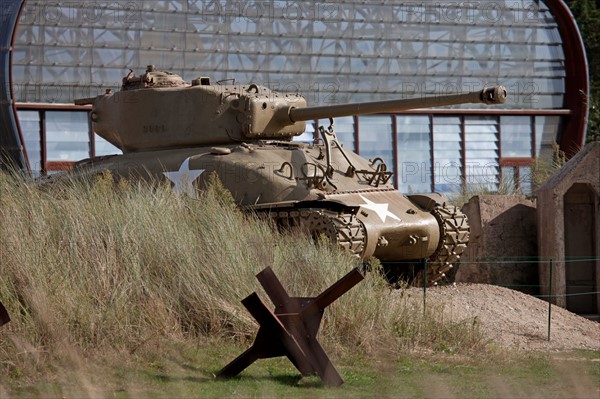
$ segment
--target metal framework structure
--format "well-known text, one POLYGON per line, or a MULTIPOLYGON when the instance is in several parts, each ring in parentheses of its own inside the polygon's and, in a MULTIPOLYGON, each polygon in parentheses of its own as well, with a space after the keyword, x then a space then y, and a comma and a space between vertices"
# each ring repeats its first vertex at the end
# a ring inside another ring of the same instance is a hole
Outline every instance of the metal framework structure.
POLYGON ((88 128, 77 138, 66 129, 86 125, 76 117, 57 114, 59 108, 68 113, 77 110, 67 106, 74 98, 95 96, 108 88, 117 89, 129 67, 139 71, 149 64, 180 74, 188 81, 199 76, 264 84, 274 90, 303 93, 311 105, 398 98, 473 90, 492 84, 504 84, 511 93, 510 100, 499 110, 460 106, 427 111, 336 120, 340 138, 364 156, 380 152, 394 168, 398 186, 405 190, 422 191, 466 188, 470 181, 497 189, 503 177, 525 173, 534 156, 557 139, 566 151, 583 142, 587 115, 584 96, 588 93, 587 67, 581 39, 571 15, 562 0, 484 0, 476 2, 418 2, 410 1, 376 2, 353 1, 337 2, 282 1, 250 2, 222 0, 51 2, 29 0, 23 10, 13 48, 13 88, 21 119, 26 120, 23 135, 28 148, 36 149, 29 162, 44 173, 65 167, 85 151, 90 156, 112 150, 88 128), (457 180, 437 170, 437 164, 455 169, 457 180), (513 149, 528 142, 522 152, 513 149), (484 183, 476 177, 485 175, 484 183))
POLYGON ((369 100, 407 95, 474 90, 493 83, 502 83, 515 95, 508 108, 561 108, 563 104, 565 70, 563 46, 556 21, 544 2, 519 0, 481 1, 477 7, 454 2, 444 5, 440 3, 402 1, 367 4, 361 1, 335 2, 282 1, 260 2, 216 1, 126 1, 49 3, 29 0, 20 23, 14 54, 15 83, 20 86, 16 101, 71 103, 73 98, 101 92, 104 87, 118 88, 126 68, 142 68, 148 63, 180 74, 189 80, 201 74, 220 79, 234 78, 243 82, 257 82, 287 91, 301 90, 314 103, 369 100))

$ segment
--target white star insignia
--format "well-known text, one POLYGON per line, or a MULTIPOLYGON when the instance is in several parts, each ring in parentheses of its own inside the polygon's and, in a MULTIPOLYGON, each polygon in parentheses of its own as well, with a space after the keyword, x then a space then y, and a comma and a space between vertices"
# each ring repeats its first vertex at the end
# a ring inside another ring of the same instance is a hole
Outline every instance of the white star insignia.
POLYGON ((173 189, 175 193, 180 194, 185 193, 191 197, 195 197, 196 193, 192 183, 205 171, 204 169, 190 170, 189 165, 190 156, 182 162, 178 171, 164 172, 163 171, 163 175, 172 182, 174 183, 173 189))
POLYGON ((384 203, 378 204, 360 195, 360 196, 365 202, 365 204, 362 204, 361 207, 367 209, 374 211, 385 224, 386 219, 388 216, 398 221, 402 220, 388 210, 389 203, 384 203))

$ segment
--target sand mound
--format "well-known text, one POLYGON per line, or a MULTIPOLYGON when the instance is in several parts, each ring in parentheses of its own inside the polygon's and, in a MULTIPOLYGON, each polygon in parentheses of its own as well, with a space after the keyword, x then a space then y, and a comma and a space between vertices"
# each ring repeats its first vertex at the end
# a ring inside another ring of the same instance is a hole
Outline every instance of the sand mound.
MULTIPOLYGON (((431 287, 427 291, 427 306, 443 306, 444 317, 452 321, 472 320, 476 318, 487 337, 502 347, 527 350, 558 350, 589 349, 600 350, 600 323, 586 319, 557 306, 552 306, 550 341, 548 341, 548 306, 547 302, 511 289, 497 286, 481 284, 458 284, 454 286, 431 287)), ((416 303, 423 298, 422 290, 411 288, 407 292, 416 303)))

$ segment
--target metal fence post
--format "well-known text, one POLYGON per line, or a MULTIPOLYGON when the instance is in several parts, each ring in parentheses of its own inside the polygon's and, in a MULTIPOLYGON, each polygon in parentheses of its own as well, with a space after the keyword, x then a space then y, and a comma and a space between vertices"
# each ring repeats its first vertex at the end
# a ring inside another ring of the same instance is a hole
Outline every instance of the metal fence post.
POLYGON ((427 260, 426 257, 423 261, 423 282, 424 280, 423 287, 423 311, 425 314, 426 308, 426 301, 427 281, 427 260))
POLYGON ((550 341, 551 327, 551 318, 552 296, 553 290, 552 285, 553 265, 552 258, 550 258, 549 261, 549 285, 548 306, 548 335, 547 340, 550 341))

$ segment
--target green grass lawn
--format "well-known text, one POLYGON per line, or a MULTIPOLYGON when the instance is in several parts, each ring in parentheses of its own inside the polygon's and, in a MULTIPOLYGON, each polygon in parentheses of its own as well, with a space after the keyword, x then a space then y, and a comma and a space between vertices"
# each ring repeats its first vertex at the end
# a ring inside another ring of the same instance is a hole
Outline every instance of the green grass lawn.
POLYGON ((118 354, 82 359, 71 365, 58 365, 34 378, 22 379, 15 375, 1 380, 0 397, 109 397, 113 398, 234 397, 302 397, 333 398, 372 397, 415 398, 588 398, 597 399, 600 395, 600 352, 586 351, 562 353, 515 353, 498 350, 481 356, 469 356, 426 353, 385 354, 378 357, 346 354, 341 356, 331 356, 345 383, 339 388, 324 387, 318 377, 302 377, 286 358, 259 360, 237 377, 226 380, 214 380, 213 375, 245 348, 220 341, 192 347, 187 344, 175 344, 168 348, 157 348, 158 355, 149 354, 151 350, 137 356, 123 355, 123 363, 118 354))
POLYGON ((255 274, 270 265, 292 296, 313 297, 344 275, 357 263, 349 254, 303 234, 285 233, 272 229, 271 223, 239 212, 225 199, 217 182, 202 194, 201 200, 175 196, 171 189, 119 182, 116 187, 110 175, 77 184, 44 189, 0 174, 0 298, 13 320, 0 329, 0 398, 62 397, 69 398, 279 397, 510 398, 599 398, 600 352, 550 353, 512 353, 497 349, 484 334, 476 318, 455 322, 446 318, 443 306, 416 309, 407 297, 392 291, 379 273, 372 273, 326 310, 319 338, 346 383, 338 388, 325 388, 317 377, 302 378, 286 358, 258 361, 236 378, 216 382, 212 375, 242 352, 258 327, 239 300, 254 291, 261 293, 255 274))

